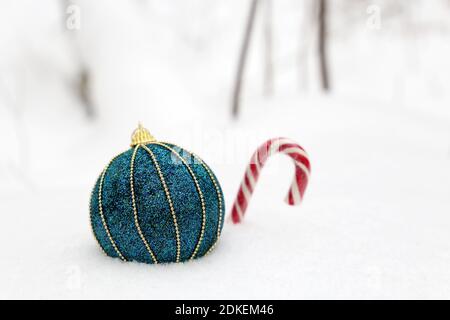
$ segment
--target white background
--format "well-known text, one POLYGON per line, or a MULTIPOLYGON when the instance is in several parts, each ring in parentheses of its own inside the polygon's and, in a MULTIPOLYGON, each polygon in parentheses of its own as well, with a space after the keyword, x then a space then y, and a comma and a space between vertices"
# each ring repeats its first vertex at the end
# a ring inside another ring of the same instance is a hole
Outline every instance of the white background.
POLYGON ((147 299, 232 298, 450 298, 450 103, 449 78, 450 35, 449 4, 445 1, 398 1, 394 7, 390 1, 335 1, 330 9, 329 52, 332 91, 325 95, 318 88, 315 34, 311 26, 310 1, 277 0, 273 7, 275 88, 273 97, 263 96, 263 13, 257 18, 246 73, 241 116, 236 122, 230 118, 230 97, 249 1, 87 1, 74 1, 80 10, 80 29, 67 30, 64 1, 3 1, 0 5, 0 298, 140 298, 147 299), (225 195, 228 214, 252 150, 267 139, 283 135, 299 142, 310 154, 313 174, 302 206, 289 208, 282 200, 293 175, 293 166, 285 156, 274 156, 265 167, 242 226, 226 222, 220 243, 212 254, 195 262, 157 266, 123 262, 103 256, 92 235, 89 223, 89 198, 92 185, 108 160, 128 147, 130 135, 140 120, 158 139, 174 142, 196 152, 216 171, 225 195), (90 91, 97 117, 87 118, 72 86, 82 61, 91 74, 90 91), (374 4, 380 11, 380 28, 369 24, 367 8, 374 4))

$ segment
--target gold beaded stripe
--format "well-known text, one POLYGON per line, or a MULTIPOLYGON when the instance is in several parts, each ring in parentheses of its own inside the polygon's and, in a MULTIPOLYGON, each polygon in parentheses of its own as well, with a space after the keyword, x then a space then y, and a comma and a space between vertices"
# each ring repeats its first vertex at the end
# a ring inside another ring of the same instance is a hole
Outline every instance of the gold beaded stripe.
POLYGON ((213 245, 209 248, 206 254, 209 254, 215 247, 217 243, 221 233, 221 226, 223 217, 222 202, 222 196, 219 189, 218 184, 211 171, 207 165, 195 154, 191 152, 191 153, 195 158, 203 167, 207 172, 213 184, 217 194, 218 202, 219 213, 218 216, 218 222, 216 240, 213 245))
POLYGON ((116 253, 117 253, 121 260, 126 261, 127 261, 118 248, 115 242, 112 237, 103 214, 102 196, 102 192, 104 181, 105 176, 107 171, 111 164, 117 157, 116 157, 110 161, 102 173, 99 188, 99 193, 98 197, 99 205, 99 212, 103 226, 112 245, 116 253))
POLYGON ((221 232, 221 226, 224 214, 222 207, 223 200, 222 195, 218 186, 218 184, 214 176, 209 168, 203 161, 203 160, 194 153, 190 151, 188 151, 183 148, 172 143, 164 142, 161 143, 166 144, 171 144, 175 146, 180 149, 184 150, 194 156, 196 160, 200 163, 207 172, 215 188, 218 199, 218 207, 219 211, 217 232, 217 236, 216 240, 213 245, 209 248, 205 255, 209 254, 215 247, 217 245, 221 232))
POLYGON ((141 145, 137 145, 134 149, 131 160, 130 169, 130 183, 132 199, 132 203, 134 218, 134 222, 137 229, 139 235, 152 259, 154 263, 155 264, 159 263, 158 262, 143 233, 140 227, 138 219, 138 215, 135 197, 134 186, 134 165, 137 151, 141 145))
POLYGON ((90 215, 90 220, 91 230, 94 236, 102 251, 105 255, 107 255, 106 251, 103 247, 98 238, 94 230, 93 217, 92 198, 93 198, 97 183, 95 183, 91 193, 91 198, 89 207, 90 215))
POLYGON ((176 247, 177 245, 176 254, 176 262, 180 262, 180 250, 181 252, 180 235, 177 220, 176 215, 171 197, 170 192, 168 188, 162 172, 158 162, 154 154, 146 145, 142 145, 142 146, 148 153, 150 155, 155 166, 159 177, 163 187, 167 200, 169 204, 170 210, 173 220, 175 229, 176 237, 176 247))
POLYGON ((152 142, 152 144, 160 145, 173 153, 184 165, 188 171, 192 178, 196 187, 198 194, 200 198, 202 210, 202 222, 200 235, 194 250, 189 260, 194 259, 198 252, 200 246, 203 240, 205 230, 206 220, 206 211, 204 197, 196 177, 192 170, 184 159, 173 149, 169 146, 163 143, 157 142, 152 142))

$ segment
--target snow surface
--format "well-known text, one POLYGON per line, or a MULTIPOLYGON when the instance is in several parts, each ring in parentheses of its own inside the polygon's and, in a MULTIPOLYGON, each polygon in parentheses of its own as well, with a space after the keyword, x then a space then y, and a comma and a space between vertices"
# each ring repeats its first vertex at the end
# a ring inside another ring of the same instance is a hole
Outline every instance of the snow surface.
MULTIPOLYGON (((285 0, 276 4, 275 96, 265 99, 261 93, 261 34, 257 32, 253 41, 240 121, 232 121, 229 115, 230 93, 246 10, 241 1, 176 1, 171 5, 156 1, 76 1, 82 9, 82 27, 76 34, 78 54, 61 26, 60 7, 55 1, 41 1, 39 5, 31 1, 6 1, 0 11, 0 71, 0 211, 2 219, 0 226, 0 298, 50 298, 229 299, 392 298, 450 298, 450 122, 448 78, 450 48, 447 29, 405 36, 395 22, 386 21, 378 32, 365 27, 366 7, 353 11, 356 18, 342 26, 335 22, 331 52, 333 93, 327 96, 317 93, 313 57, 310 51, 300 65, 296 63, 301 13, 298 2, 285 0), (125 150, 137 121, 142 121, 158 139, 172 141, 197 153, 213 168, 223 187, 228 212, 252 151, 262 142, 274 136, 287 136, 299 142, 311 154, 312 178, 301 207, 289 207, 282 201, 293 173, 291 161, 283 156, 274 156, 264 169, 243 225, 226 224, 219 244, 211 255, 186 264, 152 265, 126 263, 103 256, 89 227, 89 199, 91 188, 102 168, 114 155, 125 150), (77 70, 77 55, 81 56, 94 74, 92 94, 99 115, 96 121, 87 120, 68 83, 77 70), (299 83, 298 69, 307 71, 308 82, 299 83)), ((438 5, 430 9, 424 2, 412 8, 412 20, 427 23, 442 16, 438 5)))

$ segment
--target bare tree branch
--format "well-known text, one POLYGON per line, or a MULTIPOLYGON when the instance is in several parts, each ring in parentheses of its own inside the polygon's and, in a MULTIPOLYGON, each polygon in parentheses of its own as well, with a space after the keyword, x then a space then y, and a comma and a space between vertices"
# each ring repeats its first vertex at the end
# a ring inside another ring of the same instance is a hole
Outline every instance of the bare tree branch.
MULTIPOLYGON (((75 79, 74 83, 74 87, 75 93, 77 97, 80 101, 84 109, 85 114, 89 118, 94 118, 96 114, 94 104, 91 97, 91 77, 89 69, 87 65, 83 60, 77 40, 75 36, 75 30, 70 31, 65 28, 65 31, 72 34, 68 34, 70 44, 72 48, 73 54, 75 59, 78 64, 78 72, 75 79)), ((61 4, 63 7, 64 21, 64 25, 67 29, 66 23, 68 8, 75 3, 73 0, 62 0, 61 4)))
POLYGON ((273 47, 273 20, 272 22, 273 14, 273 0, 265 0, 265 12, 264 35, 264 49, 265 53, 264 70, 264 93, 266 96, 270 96, 273 94, 274 86, 274 78, 273 47))
POLYGON ((78 76, 76 87, 78 92, 78 96, 84 107, 86 115, 90 118, 95 118, 96 115, 94 105, 91 98, 90 85, 91 87, 90 78, 90 73, 86 67, 82 66, 78 76))
POLYGON ((328 63, 327 58, 327 14, 328 4, 327 0, 319 0, 318 17, 318 47, 319 63, 322 89, 327 92, 330 88, 329 79, 328 63))
POLYGON ((253 27, 259 0, 252 0, 251 3, 249 12, 243 41, 240 54, 238 67, 236 75, 235 84, 233 94, 232 109, 232 113, 233 117, 237 118, 240 110, 240 99, 243 79, 243 75, 246 63, 248 52, 249 45, 251 38, 253 27))

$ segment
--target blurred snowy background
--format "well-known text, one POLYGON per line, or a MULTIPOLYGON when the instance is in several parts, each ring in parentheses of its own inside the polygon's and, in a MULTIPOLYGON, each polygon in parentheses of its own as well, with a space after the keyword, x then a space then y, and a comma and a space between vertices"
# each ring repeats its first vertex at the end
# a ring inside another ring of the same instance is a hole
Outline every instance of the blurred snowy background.
POLYGON ((258 0, 235 1, 213 0, 170 1, 154 0, 40 0, 2 0, 0 4, 0 239, 0 298, 431 298, 450 298, 450 2, 446 0, 346 0, 332 1, 258 0), (90 231, 88 205, 91 188, 102 168, 114 155, 125 150, 139 120, 159 139, 174 142, 196 152, 215 170, 224 190, 227 208, 230 208, 251 153, 260 143, 273 136, 287 136, 299 142, 309 152, 312 162, 312 179, 301 207, 287 207, 282 201, 293 173, 290 161, 280 156, 272 159, 264 170, 243 225, 226 224, 218 248, 209 256, 191 263, 153 266, 117 261, 103 256, 90 231), (247 52, 242 54, 247 25, 252 21, 247 52), (239 60, 245 62, 240 86, 236 86, 239 60))

